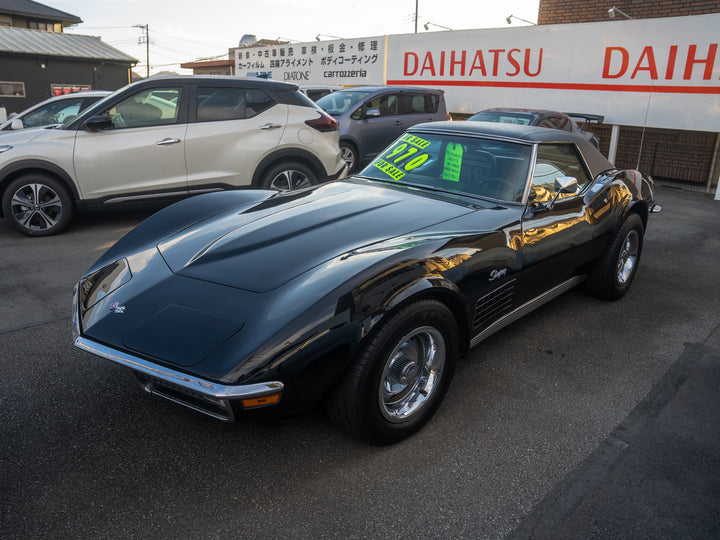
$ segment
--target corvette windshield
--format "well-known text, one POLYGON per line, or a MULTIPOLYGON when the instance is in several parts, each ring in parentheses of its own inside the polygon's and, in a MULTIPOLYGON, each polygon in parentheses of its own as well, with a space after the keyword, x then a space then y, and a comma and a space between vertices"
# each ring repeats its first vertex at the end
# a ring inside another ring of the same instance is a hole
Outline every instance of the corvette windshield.
POLYGON ((447 135, 419 133, 415 134, 407 133, 393 143, 359 174, 363 177, 403 184, 514 202, 522 200, 531 161, 532 146, 500 140, 447 135))

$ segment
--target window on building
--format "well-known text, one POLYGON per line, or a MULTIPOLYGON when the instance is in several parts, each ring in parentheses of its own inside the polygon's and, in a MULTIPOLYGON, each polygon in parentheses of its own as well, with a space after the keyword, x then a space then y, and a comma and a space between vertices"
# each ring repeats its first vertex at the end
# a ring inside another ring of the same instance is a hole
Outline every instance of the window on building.
POLYGON ((25 86, 23 82, 10 82, 0 81, 0 97, 19 97, 23 98, 26 96, 25 91, 25 86))

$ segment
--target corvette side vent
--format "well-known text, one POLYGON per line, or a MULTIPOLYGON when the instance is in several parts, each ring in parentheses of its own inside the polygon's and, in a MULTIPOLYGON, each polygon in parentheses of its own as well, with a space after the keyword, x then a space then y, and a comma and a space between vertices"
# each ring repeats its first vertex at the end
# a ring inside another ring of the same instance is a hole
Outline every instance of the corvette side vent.
POLYGON ((515 279, 506 283, 477 300, 473 321, 473 330, 487 325, 508 312, 512 309, 515 284, 515 279))

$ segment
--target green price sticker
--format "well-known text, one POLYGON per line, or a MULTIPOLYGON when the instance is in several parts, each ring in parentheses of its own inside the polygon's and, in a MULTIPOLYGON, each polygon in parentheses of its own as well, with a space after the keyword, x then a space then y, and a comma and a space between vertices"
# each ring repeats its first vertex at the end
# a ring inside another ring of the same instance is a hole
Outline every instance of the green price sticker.
POLYGON ((442 179, 459 183, 463 154, 463 146, 459 143, 449 143, 446 149, 443 170, 442 179))

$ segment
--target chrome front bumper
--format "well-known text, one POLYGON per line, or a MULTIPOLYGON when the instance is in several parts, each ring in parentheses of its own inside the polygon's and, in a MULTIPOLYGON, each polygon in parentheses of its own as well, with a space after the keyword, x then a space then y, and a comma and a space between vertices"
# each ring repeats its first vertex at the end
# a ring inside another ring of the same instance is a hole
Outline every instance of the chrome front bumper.
POLYGON ((224 385, 188 375, 106 346, 81 336, 75 339, 74 344, 78 348, 125 367, 131 369, 140 380, 143 387, 148 392, 165 398, 223 421, 235 421, 231 401, 240 401, 248 399, 255 399, 280 393, 285 386, 280 382, 268 382, 244 385, 224 385))

